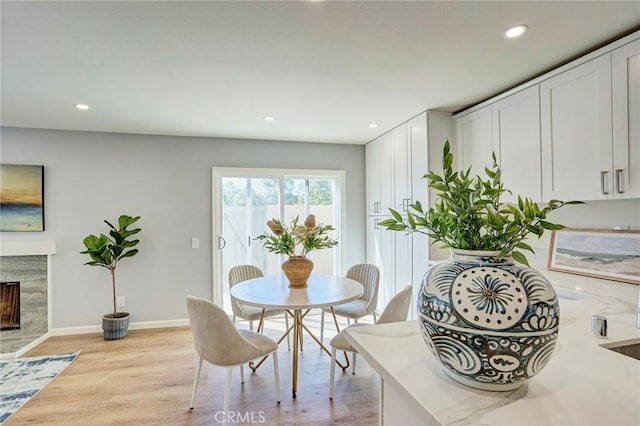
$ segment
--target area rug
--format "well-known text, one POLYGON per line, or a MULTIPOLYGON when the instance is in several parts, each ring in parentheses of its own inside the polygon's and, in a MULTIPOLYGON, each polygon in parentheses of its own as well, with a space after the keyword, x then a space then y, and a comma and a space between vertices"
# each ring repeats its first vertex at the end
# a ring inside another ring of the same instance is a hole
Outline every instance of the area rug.
POLYGON ((0 361, 0 424, 4 423, 8 418, 42 389, 75 360, 80 352, 74 353, 16 359, 14 360, 0 361))

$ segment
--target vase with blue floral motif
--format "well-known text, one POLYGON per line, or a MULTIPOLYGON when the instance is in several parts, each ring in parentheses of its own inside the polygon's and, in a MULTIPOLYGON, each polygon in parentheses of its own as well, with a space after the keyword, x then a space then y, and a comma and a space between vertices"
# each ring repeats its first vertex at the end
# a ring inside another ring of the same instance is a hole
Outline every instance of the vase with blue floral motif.
POLYGON ((559 306, 557 296, 550 282, 536 270, 515 262, 509 256, 497 258, 499 252, 471 251, 452 249, 452 258, 431 268, 424 277, 418 299, 418 318, 422 335, 430 350, 443 366, 446 374, 455 381, 474 388, 493 391, 507 391, 516 389, 543 369, 552 356, 558 335, 559 321, 559 306))

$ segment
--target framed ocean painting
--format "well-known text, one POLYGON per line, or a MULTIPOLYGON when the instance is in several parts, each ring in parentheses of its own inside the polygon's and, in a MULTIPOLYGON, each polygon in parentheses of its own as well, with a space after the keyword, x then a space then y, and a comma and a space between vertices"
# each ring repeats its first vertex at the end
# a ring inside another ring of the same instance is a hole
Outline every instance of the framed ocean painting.
POLYGON ((26 165, 0 164, 0 231, 44 231, 44 165, 26 165))
POLYGON ((640 231, 629 230, 621 231, 578 229, 563 229, 552 233, 547 268, 551 270, 571 273, 636 284, 640 284, 640 231))

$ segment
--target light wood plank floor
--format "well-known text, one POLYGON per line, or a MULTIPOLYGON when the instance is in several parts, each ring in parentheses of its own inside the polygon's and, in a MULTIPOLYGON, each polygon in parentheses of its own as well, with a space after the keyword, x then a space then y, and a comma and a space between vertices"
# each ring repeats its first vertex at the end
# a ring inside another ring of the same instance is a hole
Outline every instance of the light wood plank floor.
MULTIPOLYGON (((81 351, 80 355, 70 366, 8 420, 6 426, 35 424, 42 425, 214 425, 223 406, 225 369, 204 362, 195 407, 190 411, 189 406, 195 366, 195 354, 189 327, 132 330, 124 340, 104 341, 101 333, 49 338, 24 356, 47 355, 81 351)), ((254 375, 245 366, 245 383, 241 386, 239 369, 234 370, 230 410, 244 417, 240 424, 295 425, 373 425, 378 423, 378 400, 379 378, 360 356, 355 375, 337 368, 334 401, 328 399, 330 358, 308 336, 304 342, 304 350, 299 357, 298 392, 296 400, 291 397, 292 354, 284 342, 280 345, 279 354, 282 402, 278 406, 275 401, 272 361, 268 359, 254 375)), ((276 339, 281 332, 268 327, 266 333, 276 339)))

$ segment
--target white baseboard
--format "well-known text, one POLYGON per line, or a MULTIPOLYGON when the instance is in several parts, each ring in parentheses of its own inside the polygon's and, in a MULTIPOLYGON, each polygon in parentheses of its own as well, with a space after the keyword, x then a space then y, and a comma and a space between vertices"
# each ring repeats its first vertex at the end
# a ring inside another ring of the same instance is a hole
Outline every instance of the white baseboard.
MULTIPOLYGON (((189 326, 190 324, 188 319, 178 319, 176 320, 150 321, 130 323, 129 330, 135 330, 157 328, 165 328, 172 327, 189 326)), ((79 334, 99 333, 103 332, 101 325, 96 325, 94 326, 73 327, 59 328, 55 328, 50 331, 50 336, 63 336, 79 334)))
POLYGON ((19 358, 21 356, 25 353, 46 340, 51 336, 48 332, 44 334, 27 345, 23 347, 15 352, 8 353, 4 353, 0 354, 0 360, 3 360, 19 358))
MULTIPOLYGON (((72 327, 51 329, 51 330, 15 352, 5 353, 0 353, 0 360, 5 360, 18 358, 27 352, 46 340, 50 337, 97 333, 103 333, 101 325, 94 326, 72 327)), ((175 320, 154 321, 130 323, 129 330, 134 330, 158 328, 163 328, 189 326, 190 324, 188 319, 179 319, 175 320)))

